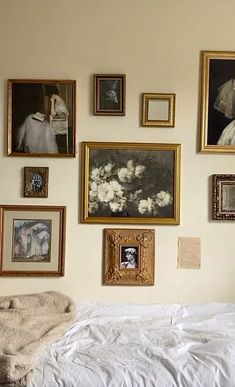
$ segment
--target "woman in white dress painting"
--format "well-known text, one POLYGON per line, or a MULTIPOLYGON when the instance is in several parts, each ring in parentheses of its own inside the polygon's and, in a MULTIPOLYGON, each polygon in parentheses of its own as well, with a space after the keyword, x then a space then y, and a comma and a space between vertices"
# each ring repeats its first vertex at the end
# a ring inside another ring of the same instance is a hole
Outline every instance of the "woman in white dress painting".
MULTIPOLYGON (((58 153, 58 148, 54 132, 46 115, 39 113, 34 112, 33 114, 29 114, 24 121, 18 130, 18 134, 16 144, 16 149, 18 152, 35 153, 58 153)), ((55 116, 68 115, 68 110, 64 101, 59 95, 58 89, 56 85, 52 85, 48 84, 50 85, 45 85, 45 96, 48 96, 50 99, 50 115, 55 116)))
POLYGON ((235 115, 235 79, 230 79, 230 80, 221 85, 218 90, 218 94, 214 104, 214 108, 220 112, 223 113, 226 118, 233 119, 224 129, 216 145, 235 145, 235 119, 234 121, 235 115))

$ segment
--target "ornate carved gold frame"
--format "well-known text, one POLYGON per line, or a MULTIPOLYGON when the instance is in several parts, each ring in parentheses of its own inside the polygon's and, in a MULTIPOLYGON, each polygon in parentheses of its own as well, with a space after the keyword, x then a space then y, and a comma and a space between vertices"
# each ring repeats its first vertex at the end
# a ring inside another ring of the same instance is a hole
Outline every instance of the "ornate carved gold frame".
POLYGON ((155 230, 151 229, 104 229, 104 276, 103 280, 105 285, 146 285, 144 286, 154 285, 154 267, 155 235, 155 230), (138 251, 137 268, 121 268, 121 251, 123 247, 128 247, 135 246, 135 249, 138 251))

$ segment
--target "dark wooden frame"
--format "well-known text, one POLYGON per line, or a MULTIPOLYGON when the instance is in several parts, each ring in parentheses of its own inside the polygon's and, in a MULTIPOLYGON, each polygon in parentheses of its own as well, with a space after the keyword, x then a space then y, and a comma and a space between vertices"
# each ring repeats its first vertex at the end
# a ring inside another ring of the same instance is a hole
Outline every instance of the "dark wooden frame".
POLYGON ((212 200, 213 205, 212 212, 212 218, 215 220, 229 220, 227 221, 235 220, 235 174, 214 174, 212 177, 212 183, 213 187, 212 200), (230 192, 232 188, 233 192, 230 192), (230 197, 232 193, 232 198, 230 197))

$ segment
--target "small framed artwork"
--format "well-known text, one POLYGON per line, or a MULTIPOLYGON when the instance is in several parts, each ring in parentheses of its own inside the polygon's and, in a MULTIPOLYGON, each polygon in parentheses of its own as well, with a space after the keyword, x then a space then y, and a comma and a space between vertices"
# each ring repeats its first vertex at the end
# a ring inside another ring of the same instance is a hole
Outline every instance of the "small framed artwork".
POLYGON ((213 208, 212 215, 213 219, 218 220, 235 220, 235 174, 214 174, 213 177, 213 208))
POLYGON ((180 218, 180 158, 181 146, 177 144, 156 144, 103 142, 83 142, 82 147, 82 223, 100 223, 165 224, 179 224, 180 218))
POLYGON ((93 77, 93 93, 94 91, 93 101, 94 115, 115 116, 125 116, 125 104, 126 82, 126 76, 123 74, 118 74, 114 75, 110 74, 95 74, 93 77))
POLYGON ((75 127, 76 119, 75 114, 76 94, 76 81, 72 80, 31 80, 12 79, 8 81, 8 156, 14 156, 75 157, 76 153, 76 131, 75 127))
POLYGON ((58 206, 0 205, 0 276, 64 276, 65 232, 66 212, 66 207, 58 206))
POLYGON ((48 197, 48 184, 49 168, 47 167, 24 167, 24 197, 46 198, 48 197))
POLYGON ((200 121, 200 151, 207 153, 211 152, 222 153, 235 153, 235 106, 234 102, 235 94, 235 52, 213 51, 202 51, 201 56, 201 98, 200 121))
POLYGON ((146 93, 142 93, 142 126, 157 127, 174 127, 175 123, 175 94, 146 93))
POLYGON ((154 285, 154 262, 155 240, 155 231, 151 229, 104 229, 104 285, 154 285))

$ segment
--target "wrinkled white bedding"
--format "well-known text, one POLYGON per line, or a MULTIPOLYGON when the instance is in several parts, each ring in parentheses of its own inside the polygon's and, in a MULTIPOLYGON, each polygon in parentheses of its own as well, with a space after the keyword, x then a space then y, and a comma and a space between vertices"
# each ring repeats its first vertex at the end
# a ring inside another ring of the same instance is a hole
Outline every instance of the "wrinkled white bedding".
POLYGON ((77 307, 77 320, 58 341, 45 351, 37 361, 33 375, 33 379, 28 387, 54 387, 58 386, 71 387, 174 387, 235 387, 235 304, 216 304, 188 305, 176 304, 166 305, 116 304, 80 303, 77 307))

